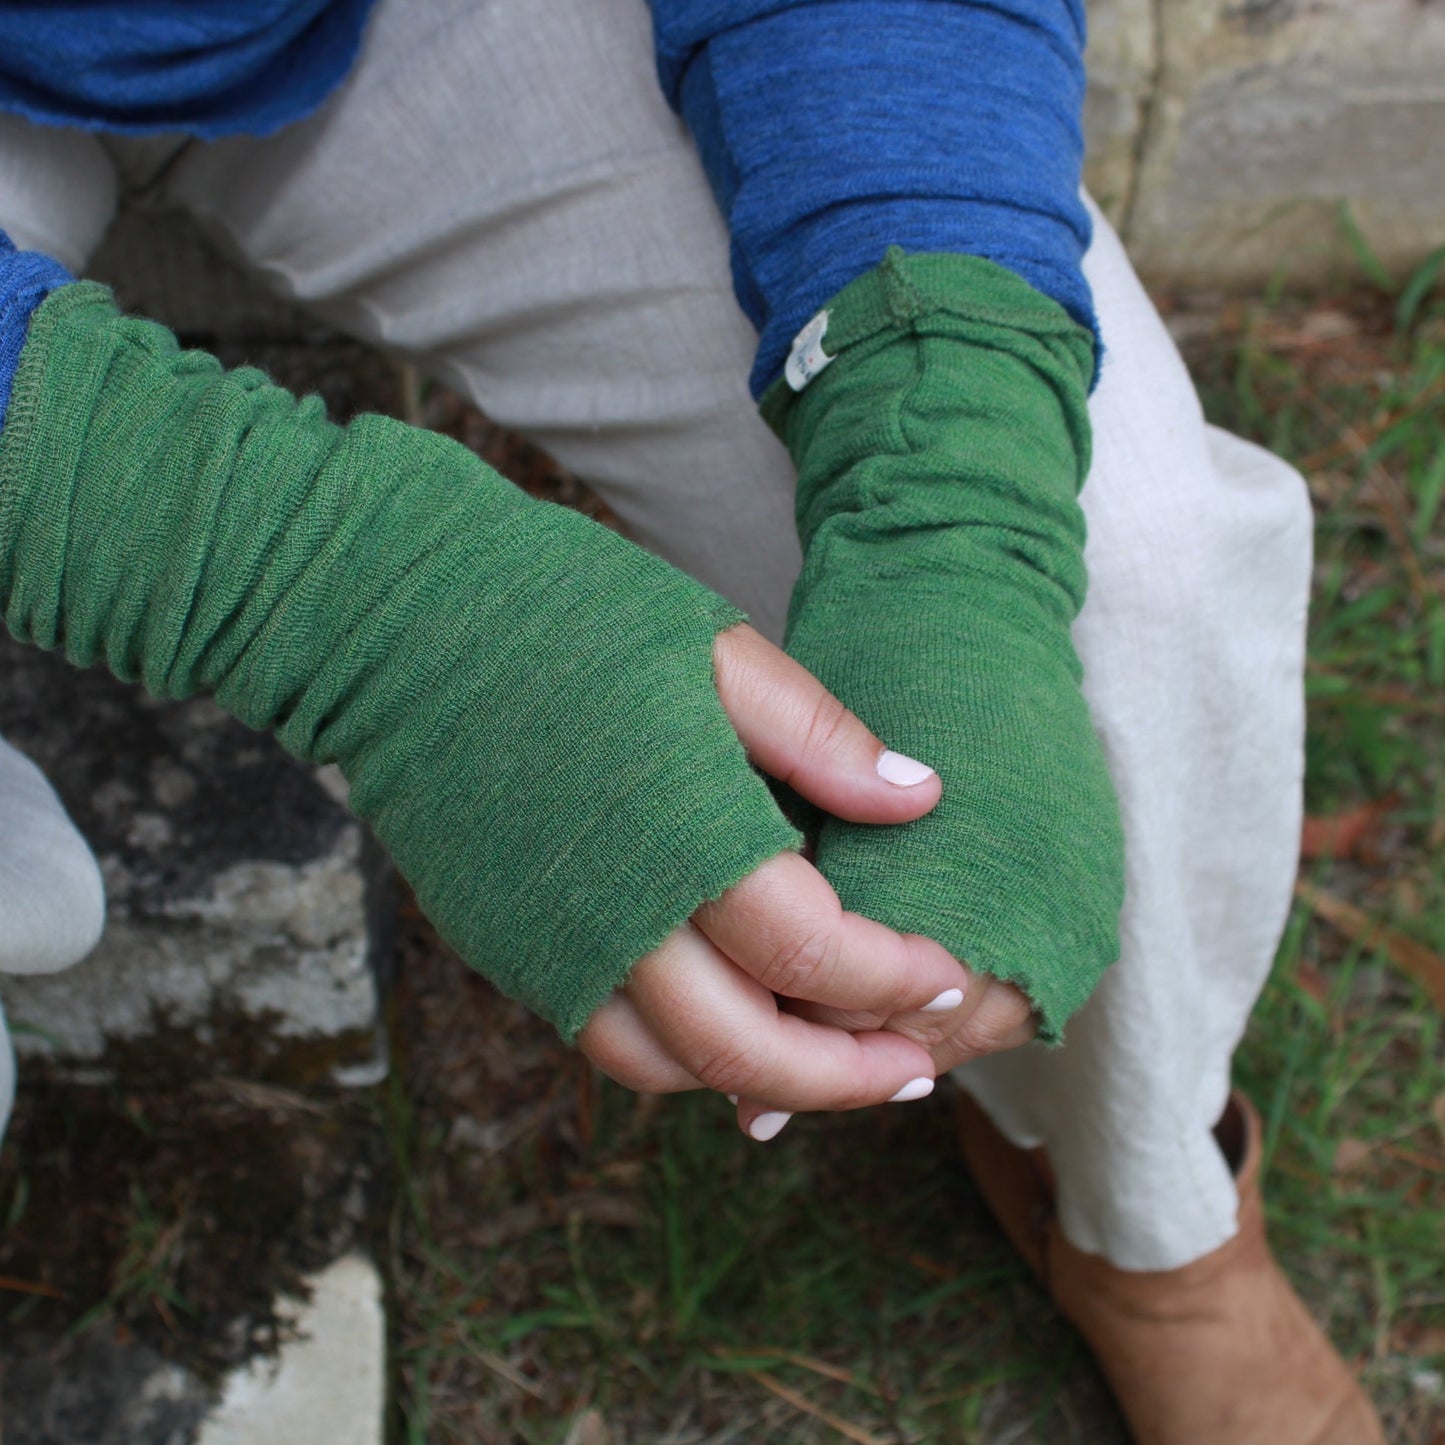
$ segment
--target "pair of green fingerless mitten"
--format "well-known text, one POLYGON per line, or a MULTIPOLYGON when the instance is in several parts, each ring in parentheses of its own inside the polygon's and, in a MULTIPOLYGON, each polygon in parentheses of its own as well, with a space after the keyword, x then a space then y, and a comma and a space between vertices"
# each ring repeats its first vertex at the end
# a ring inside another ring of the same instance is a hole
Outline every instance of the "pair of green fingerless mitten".
MULTIPOLYGON (((372 824, 441 931, 472 963, 571 1037, 640 958, 693 912, 798 837, 745 757, 713 687, 712 642, 737 611, 663 563, 578 515, 526 498, 454 442, 377 417, 339 428, 249 368, 228 373, 153 324, 119 316, 104 288, 78 282, 51 293, 34 315, 0 439, 0 603, 12 633, 175 697, 206 689, 248 725, 271 728, 298 757, 341 765, 357 812, 372 824)), ((817 860, 849 907, 941 941, 972 966, 1022 983, 1052 1039, 1115 955, 1122 854, 1112 793, 1081 696, 1068 627, 1083 597, 1082 526, 1075 497, 1087 460, 1091 339, 1054 304, 986 261, 895 255, 833 303, 825 345, 835 359, 798 395, 774 389, 764 407, 800 467, 799 520, 807 558, 791 611, 788 647, 893 747, 933 764, 944 779, 944 801, 923 821, 888 829, 824 822, 817 860)))

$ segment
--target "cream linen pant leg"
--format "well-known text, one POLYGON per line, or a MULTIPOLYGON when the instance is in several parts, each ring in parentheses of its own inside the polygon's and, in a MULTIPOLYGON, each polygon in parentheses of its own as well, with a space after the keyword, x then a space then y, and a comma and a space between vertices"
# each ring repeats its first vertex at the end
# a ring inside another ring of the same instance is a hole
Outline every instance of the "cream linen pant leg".
MULTIPOLYGON (((104 891, 98 864, 45 778, 31 761, 0 738, 0 973, 43 973, 59 971, 82 959, 98 942, 104 918, 104 891)), ((0 1139, 4 1134, 14 1096, 15 1060, 4 1013, 0 1007, 0 1139)))
POLYGON ((1227 1101, 1230 1059, 1265 981, 1285 918, 1297 861, 1303 766, 1303 650, 1313 529, 1307 493, 1298 473, 1270 454, 1206 424, 1183 364, 1107 223, 1095 212, 1095 241, 1085 261, 1108 349, 1093 402, 1094 462, 1082 498, 1088 524, 1089 593, 1074 634, 1085 672, 1084 690, 1119 794, 1126 838, 1126 884, 1121 957, 1068 1030, 1064 1049, 1031 1048, 973 1063, 958 1071, 962 1081, 1016 1144, 1045 1145, 1058 1176, 1060 1222, 1070 1242, 1127 1269, 1169 1269, 1199 1257, 1234 1234, 1237 1193, 1210 1131, 1227 1101))
MULTIPOLYGON (((607 496, 635 537, 727 594, 776 636, 797 565, 788 459, 757 418, 744 384, 755 340, 731 297, 727 240, 688 140, 657 92, 643 0, 381 0, 355 73, 318 115, 274 137, 189 148, 168 170, 170 198, 192 208, 237 255, 328 322, 414 359, 506 423, 531 434, 607 496)), ((1287 900, 1299 819, 1301 638, 1311 528, 1300 480, 1276 459, 1205 427, 1184 370, 1107 226, 1087 259, 1110 354, 1094 404, 1095 465, 1083 499, 1090 523, 1091 593, 1077 630, 1090 700, 1123 801, 1130 857, 1123 956, 1058 1053, 1031 1049, 969 1068, 965 1081, 1018 1142, 1045 1142, 1057 1163, 1064 1228, 1074 1242, 1129 1268, 1166 1268, 1208 1252, 1233 1231, 1234 1191, 1208 1132, 1224 1101, 1230 1055, 1264 978, 1287 900)))
MULTIPOLYGON (((95 947, 103 924, 104 896, 99 869, 89 848, 71 823, 58 798, 33 763, 0 739, 0 973, 52 972, 71 965, 95 947)), ((0 225, 19 248, 45 251, 73 269, 81 267, 98 244, 113 213, 116 199, 115 175, 97 140, 79 133, 44 129, 0 114, 0 225)), ((14 1096, 14 1055, 4 1015, 0 1009, 0 1139, 4 1133, 14 1096)))
POLYGON ((232 139, 186 151, 168 170, 168 197, 190 208, 229 250, 328 323, 414 360, 507 425, 531 436, 605 495, 631 535, 747 609, 761 631, 780 635, 791 581, 801 564, 792 520, 790 467, 783 449, 755 417, 745 381, 757 338, 732 297, 727 237, 682 124, 662 99, 652 58, 649 8, 637 0, 380 0, 352 76, 319 114, 269 139, 232 139))

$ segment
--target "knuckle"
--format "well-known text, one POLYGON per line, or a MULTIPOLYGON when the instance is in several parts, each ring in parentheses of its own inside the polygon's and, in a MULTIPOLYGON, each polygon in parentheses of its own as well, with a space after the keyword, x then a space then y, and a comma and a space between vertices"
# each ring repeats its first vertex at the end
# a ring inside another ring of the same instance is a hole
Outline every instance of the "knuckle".
POLYGON ((850 1034, 878 1031, 891 1026, 889 1015, 872 1010, 824 1008, 808 1012, 806 1016, 815 1022, 826 1024, 850 1034))
POLYGON ((955 1037, 957 1046, 967 1056, 981 1055, 999 1052, 1014 1044, 1027 1011, 1015 1008, 1010 1000, 1006 1005, 1001 1001, 992 1007, 981 1007, 961 1026, 955 1037))
POLYGON ((733 1093, 746 1097, 757 1079, 761 1078, 766 1062, 766 1051, 754 1040, 743 1040, 704 1055, 689 1070, 705 1087, 718 1092, 733 1093))
POLYGON ((971 1023, 962 1028, 952 1039, 953 1053, 961 1060, 991 1054, 1000 1050, 1001 1038, 997 1031, 985 1024, 971 1023))
POLYGON ((915 1016, 900 1019, 888 1026, 894 1031, 932 1053, 946 1044, 958 1034, 956 1030, 926 1018, 915 1016))
POLYGON ((799 997, 834 975, 841 959, 841 941, 833 931, 822 928, 811 928, 804 932, 789 936, 774 949, 757 980, 772 992, 788 997, 799 997))
POLYGON ((849 1111, 871 1106, 887 1096, 887 1090, 879 1086, 866 1084, 860 1075, 855 1077, 832 1102, 831 1108, 838 1111, 849 1111))
POLYGON ((852 715, 840 700, 825 690, 815 702, 804 737, 804 755, 810 759, 828 758, 840 751, 846 740, 852 715))

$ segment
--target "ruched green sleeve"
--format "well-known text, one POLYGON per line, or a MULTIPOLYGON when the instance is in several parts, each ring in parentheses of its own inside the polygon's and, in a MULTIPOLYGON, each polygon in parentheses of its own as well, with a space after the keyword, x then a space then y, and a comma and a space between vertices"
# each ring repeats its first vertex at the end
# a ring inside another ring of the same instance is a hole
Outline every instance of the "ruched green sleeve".
POLYGON ((701 904, 798 839, 749 763, 716 697, 712 639, 740 616, 718 597, 640 549, 576 514, 526 497, 454 442, 374 415, 337 428, 315 398, 299 401, 252 369, 227 372, 207 354, 182 350, 164 328, 119 315, 104 288, 83 282, 56 289, 34 313, 0 440, 0 604, 11 633, 174 698, 205 690, 249 726, 272 729, 302 759, 338 763, 352 784, 352 807, 373 825, 440 931, 468 960, 571 1036, 644 955, 701 904))
POLYGON ((764 413, 788 446, 799 470, 797 518, 806 561, 791 602, 787 649, 892 746, 935 766, 945 788, 940 806, 919 821, 887 829, 823 820, 816 860, 849 909, 937 939, 971 967, 1019 983, 1037 1006, 1041 1037, 1054 1041, 1117 954, 1124 847, 1115 795, 1085 704, 1070 628, 1085 596, 1084 525, 1077 498, 1089 460, 1088 386, 1093 369, 1093 338, 1062 309, 1003 268, 975 257, 894 253, 831 302, 821 339, 802 344, 790 369, 803 389, 779 381, 764 398, 764 413))

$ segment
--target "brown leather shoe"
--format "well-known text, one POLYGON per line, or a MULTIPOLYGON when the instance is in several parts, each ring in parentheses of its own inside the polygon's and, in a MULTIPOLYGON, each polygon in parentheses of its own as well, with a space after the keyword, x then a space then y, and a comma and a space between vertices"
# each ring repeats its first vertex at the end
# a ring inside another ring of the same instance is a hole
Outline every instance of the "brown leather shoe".
POLYGON ((1262 1126, 1251 1104, 1236 1092, 1217 1132, 1228 1157, 1235 1159, 1241 1209, 1237 1236, 1198 1261, 1170 1271, 1128 1272, 1075 1248, 1063 1236, 1052 1213, 1053 1178, 1042 1150, 1023 1151, 1009 1143, 968 1095, 960 1092, 959 1125, 962 1150, 982 1195, 1015 1246, 1092 1349, 1139 1445, 1385 1445, 1380 1421, 1352 1374, 1307 1312, 1268 1250, 1259 1184, 1262 1126))

